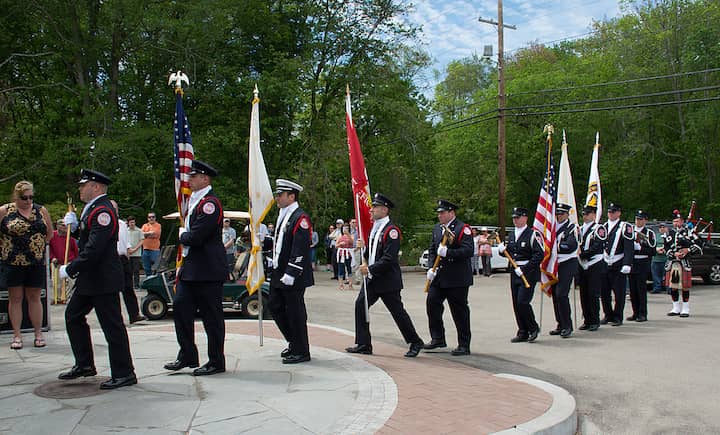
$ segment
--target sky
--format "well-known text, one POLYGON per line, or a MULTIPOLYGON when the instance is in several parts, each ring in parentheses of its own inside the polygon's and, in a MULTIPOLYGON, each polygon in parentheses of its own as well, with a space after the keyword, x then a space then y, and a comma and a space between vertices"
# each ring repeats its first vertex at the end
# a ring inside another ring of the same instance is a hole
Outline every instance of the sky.
MULTIPOLYGON (((478 17, 497 21, 497 0, 413 0, 414 10, 409 17, 410 22, 422 26, 424 47, 434 61, 420 86, 428 86, 425 92, 431 94, 432 88, 437 81, 433 73, 434 69, 442 72, 450 61, 467 57, 475 53, 482 55, 484 45, 493 45, 493 58, 497 60, 497 26, 479 22, 478 17)), ((517 30, 505 29, 504 36, 505 52, 525 47, 532 43, 546 43, 589 33, 593 21, 603 21, 620 16, 621 12, 617 0, 503 0, 503 15, 505 24, 517 26, 517 30)))

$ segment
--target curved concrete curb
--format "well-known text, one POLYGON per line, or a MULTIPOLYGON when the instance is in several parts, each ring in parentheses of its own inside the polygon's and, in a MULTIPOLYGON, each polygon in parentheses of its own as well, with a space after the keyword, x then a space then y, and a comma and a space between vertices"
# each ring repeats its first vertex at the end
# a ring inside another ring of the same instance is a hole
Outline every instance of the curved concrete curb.
POLYGON ((562 388, 550 383, 536 379, 522 376, 501 373, 493 376, 505 378, 527 383, 535 387, 542 389, 552 396, 553 402, 549 410, 539 417, 506 430, 496 433, 506 435, 527 434, 550 435, 571 435, 576 433, 577 426, 576 403, 574 397, 569 392, 562 388))

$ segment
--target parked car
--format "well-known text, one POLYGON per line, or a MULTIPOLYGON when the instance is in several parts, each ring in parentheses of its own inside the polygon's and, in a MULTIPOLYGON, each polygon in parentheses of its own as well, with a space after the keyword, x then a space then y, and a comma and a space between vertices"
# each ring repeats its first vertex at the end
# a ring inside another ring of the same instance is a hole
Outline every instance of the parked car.
MULTIPOLYGON (((497 247, 493 245, 492 249, 491 264, 492 271, 493 270, 509 271, 507 258, 503 255, 499 254, 497 247)), ((424 250, 419 259, 419 265, 426 270, 432 266, 429 263, 429 255, 428 250, 424 250)))

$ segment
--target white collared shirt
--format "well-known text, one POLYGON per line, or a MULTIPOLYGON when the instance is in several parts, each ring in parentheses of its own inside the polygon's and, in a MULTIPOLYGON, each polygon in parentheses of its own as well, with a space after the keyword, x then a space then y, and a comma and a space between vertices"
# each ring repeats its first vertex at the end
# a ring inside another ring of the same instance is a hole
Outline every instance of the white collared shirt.
POLYGON ((515 241, 517 241, 519 237, 522 233, 527 227, 527 225, 524 226, 520 228, 518 228, 516 227, 514 231, 515 237, 515 241))
POLYGON ((107 196, 107 194, 102 194, 92 199, 92 200, 86 203, 81 214, 80 220, 82 220, 85 216, 87 212, 96 201, 101 198, 107 196))

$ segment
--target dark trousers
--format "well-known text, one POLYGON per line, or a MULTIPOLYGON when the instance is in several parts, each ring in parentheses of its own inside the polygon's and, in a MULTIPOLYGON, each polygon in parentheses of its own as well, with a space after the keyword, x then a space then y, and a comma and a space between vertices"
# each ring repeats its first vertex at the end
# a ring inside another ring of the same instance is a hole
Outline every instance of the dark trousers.
POLYGON ((430 334, 432 339, 445 341, 445 330, 443 322, 444 301, 447 300, 458 334, 458 345, 469 348, 471 339, 470 320, 470 311, 468 301, 468 293, 469 287, 458 287, 440 288, 439 286, 431 284, 428 293, 426 301, 426 309, 428 317, 430 334))
POLYGON ((141 265, 141 256, 130 256, 130 261, 132 276, 133 288, 140 288, 140 278, 139 280, 141 265))
POLYGON ((331 261, 333 272, 333 278, 338 278, 338 268, 337 255, 337 251, 335 247, 332 247, 331 252, 331 261))
POLYGON ((616 268, 608 268, 602 281, 602 289, 601 296, 603 312, 608 321, 622 321, 624 310, 626 294, 626 275, 620 272, 620 265, 616 268), (613 294, 615 299, 615 306, 612 305, 612 298, 613 294))
POLYGON ((487 255, 483 256, 480 256, 481 261, 483 274, 486 276, 490 276, 492 274, 491 261, 491 256, 487 255))
POLYGON ((558 277, 558 283, 552 287, 552 300, 557 324, 559 330, 568 329, 572 329, 571 310, 569 298, 569 294, 573 280, 577 272, 578 266, 578 262, 576 258, 572 258, 559 264, 558 277))
POLYGON ((225 334, 225 325, 222 304, 222 297, 223 293, 222 282, 207 282, 178 280, 176 287, 176 291, 173 301, 174 321, 177 340, 180 347, 177 360, 190 364, 199 364, 198 350, 195 343, 194 326, 195 313, 199 311, 208 341, 208 364, 220 368, 225 368, 224 346, 225 334))
POLYGON ((633 272, 635 272, 636 267, 638 272, 629 274, 630 291, 631 303, 633 312, 633 316, 647 317, 647 288, 646 281, 648 273, 650 270, 650 261, 649 259, 643 264, 638 264, 638 260, 633 266, 633 272))
POLYGON ((602 283, 603 277, 604 263, 601 261, 589 267, 587 270, 579 268, 579 280, 581 307, 583 312, 584 323, 587 325, 600 325, 599 312, 599 300, 601 293, 602 283))
POLYGON ((517 336, 527 338, 529 333, 535 331, 539 330, 539 325, 537 324, 531 304, 534 293, 535 281, 528 279, 531 288, 526 288, 521 278, 511 272, 511 288, 513 307, 518 327, 517 336))
POLYGON ((299 355, 309 355, 309 345, 307 325, 307 316, 304 298, 305 288, 299 288, 283 289, 275 287, 271 287, 269 309, 278 328, 281 332, 288 343, 292 354, 299 355))
POLYGON ((133 287, 132 276, 132 270, 130 260, 127 256, 121 255, 118 257, 120 257, 123 269, 123 287, 122 294, 128 314, 130 320, 137 318, 139 315, 139 308, 137 298, 133 287))
MULTIPOLYGON (((404 307, 401 297, 400 290, 377 294, 370 285, 367 290, 368 298, 368 308, 372 306, 378 299, 382 299, 384 304, 392 316, 402 335, 407 344, 415 343, 422 344, 422 340, 417 333, 411 319, 404 307)), ((356 333, 355 342, 359 345, 371 345, 370 323, 365 316, 365 298, 364 291, 361 289, 355 303, 355 329, 356 333)))
POLYGON ((95 368, 90 329, 85 316, 94 308, 108 346, 108 351, 112 378, 118 378, 128 376, 134 371, 127 332, 122 317, 119 297, 117 293, 111 293, 96 295, 85 295, 75 291, 71 297, 66 308, 65 315, 66 329, 77 366, 84 367, 90 366, 95 368))
POLYGON ((651 266, 653 281, 653 286, 652 293, 666 293, 667 291, 664 285, 665 271, 665 262, 652 262, 651 266))

